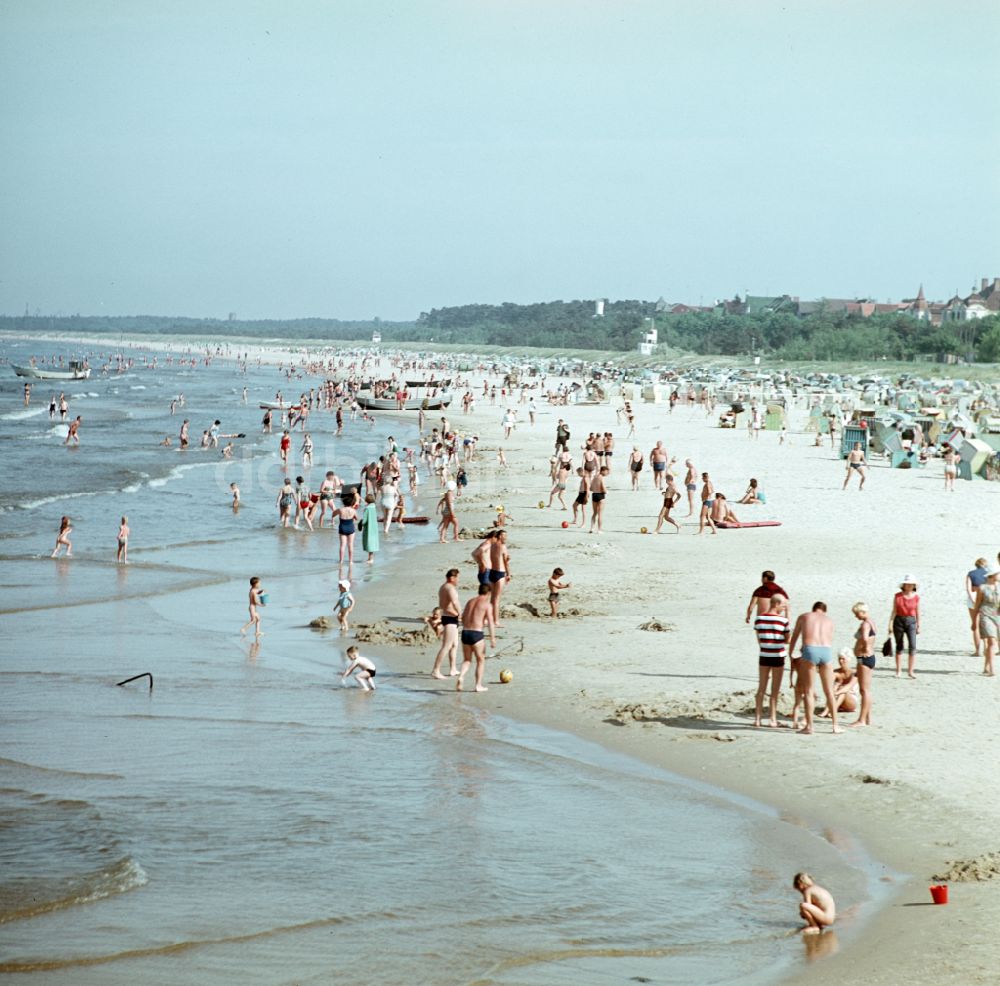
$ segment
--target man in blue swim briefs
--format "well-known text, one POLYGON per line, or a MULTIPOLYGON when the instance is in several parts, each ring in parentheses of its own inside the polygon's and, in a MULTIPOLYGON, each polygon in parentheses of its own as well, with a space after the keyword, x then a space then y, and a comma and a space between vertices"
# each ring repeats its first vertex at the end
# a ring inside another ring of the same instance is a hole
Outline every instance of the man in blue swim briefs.
POLYGON ((798 732, 812 735, 815 700, 814 689, 815 676, 818 671, 826 700, 826 708, 830 710, 833 733, 843 733, 843 728, 838 725, 836 705, 833 694, 832 647, 834 624, 827 614, 826 602, 816 601, 813 606, 811 612, 802 614, 797 619, 789 645, 789 651, 794 656, 796 644, 801 641, 801 655, 798 661, 795 704, 793 711, 793 723, 797 723, 797 712, 800 699, 804 705, 805 724, 798 732))
POLYGON ((484 636, 484 627, 488 629, 491 648, 496 649, 495 629, 489 586, 480 584, 477 595, 465 605, 461 618, 463 627, 461 634, 463 657, 461 668, 456 683, 456 690, 462 692, 464 677, 471 666, 474 657, 476 661, 476 676, 475 692, 483 692, 488 689, 483 684, 486 658, 484 636))

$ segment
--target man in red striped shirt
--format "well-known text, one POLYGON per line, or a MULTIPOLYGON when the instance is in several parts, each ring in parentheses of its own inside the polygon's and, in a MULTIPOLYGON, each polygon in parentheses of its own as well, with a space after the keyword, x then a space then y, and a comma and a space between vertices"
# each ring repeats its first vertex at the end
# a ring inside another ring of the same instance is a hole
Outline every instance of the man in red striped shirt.
POLYGON ((777 727, 777 701, 780 691, 789 634, 789 620, 784 614, 784 593, 763 600, 763 605, 754 622, 754 629, 757 636, 759 651, 759 681, 755 702, 755 727, 761 726, 764 693, 770 680, 769 710, 771 727, 777 727))

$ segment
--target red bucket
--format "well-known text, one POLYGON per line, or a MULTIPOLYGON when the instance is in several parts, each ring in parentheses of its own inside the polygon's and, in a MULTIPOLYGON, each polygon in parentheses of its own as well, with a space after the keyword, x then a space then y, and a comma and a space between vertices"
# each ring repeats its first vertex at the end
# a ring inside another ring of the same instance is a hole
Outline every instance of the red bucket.
POLYGON ((948 885, 938 885, 929 887, 933 902, 936 905, 943 905, 948 903, 948 885))

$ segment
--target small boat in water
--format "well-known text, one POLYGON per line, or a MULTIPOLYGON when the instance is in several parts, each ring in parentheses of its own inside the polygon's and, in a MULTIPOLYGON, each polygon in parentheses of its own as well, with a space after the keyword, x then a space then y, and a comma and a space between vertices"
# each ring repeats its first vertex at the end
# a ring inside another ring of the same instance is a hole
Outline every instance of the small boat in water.
POLYGON ((419 397, 410 397, 401 402, 394 397, 383 397, 377 398, 360 393, 355 396, 359 406, 367 410, 386 410, 390 411, 399 410, 436 410, 446 408, 451 402, 451 393, 443 392, 435 396, 419 397))
POLYGON ((70 360, 67 369, 45 369, 32 366, 23 366, 13 365, 14 372, 20 377, 32 379, 66 380, 84 380, 90 378, 91 368, 82 361, 78 360, 70 360))
POLYGON ((285 402, 261 402, 259 405, 260 409, 265 410, 280 410, 284 411, 293 410, 299 410, 300 405, 295 405, 285 402))

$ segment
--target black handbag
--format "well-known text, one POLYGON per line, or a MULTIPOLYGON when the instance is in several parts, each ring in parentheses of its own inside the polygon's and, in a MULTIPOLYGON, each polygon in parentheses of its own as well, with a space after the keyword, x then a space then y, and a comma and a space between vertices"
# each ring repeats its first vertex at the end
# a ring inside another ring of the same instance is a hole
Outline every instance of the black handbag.
POLYGON ((893 652, 893 646, 891 638, 887 638, 884 643, 882 647, 882 655, 885 657, 891 656, 893 652))

